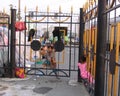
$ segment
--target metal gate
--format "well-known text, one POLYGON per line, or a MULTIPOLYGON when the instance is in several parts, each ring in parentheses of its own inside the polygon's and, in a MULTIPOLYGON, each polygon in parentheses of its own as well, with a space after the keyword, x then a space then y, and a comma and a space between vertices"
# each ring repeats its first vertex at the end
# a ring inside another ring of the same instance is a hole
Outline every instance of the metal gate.
POLYGON ((9 58, 9 34, 10 36, 9 31, 9 18, 8 14, 7 14, 3 12, 3 14, 1 11, 0 16, 0 76, 8 76, 8 72, 9 66, 8 68, 9 64, 8 66, 9 58))
POLYGON ((79 40, 79 16, 78 14, 73 14, 73 12, 69 13, 53 12, 49 12, 47 9, 47 12, 38 12, 38 10, 34 11, 31 11, 25 12, 25 23, 27 30, 23 31, 19 31, 16 36, 19 38, 18 42, 16 45, 18 51, 17 51, 19 55, 19 63, 18 62, 19 68, 21 65, 23 66, 25 70, 25 73, 29 75, 51 76, 55 76, 70 77, 72 71, 77 71, 78 54, 79 40), (41 52, 42 48, 47 46, 47 47, 51 45, 53 47, 55 51, 54 51, 56 62, 56 68, 52 68, 49 66, 48 65, 44 66, 43 60, 43 56, 41 52), (57 30, 55 34, 60 34, 60 37, 54 37, 53 35, 53 31, 56 30, 57 30), (21 64, 19 64, 22 63, 23 63, 23 65, 21 64))
POLYGON ((57 76, 70 77, 71 75, 71 71, 76 71, 77 73, 78 52, 78 43, 79 21, 78 19, 79 15, 73 13, 72 9, 70 13, 62 13, 59 8, 59 13, 53 12, 49 12, 47 8, 47 12, 38 12, 38 10, 33 11, 25 12, 25 23, 24 21, 20 21, 21 17, 17 17, 16 13, 16 9, 11 9, 11 20, 9 20, 9 16, 0 16, 0 23, 1 29, 0 27, 1 34, 0 55, 1 55, 0 59, 0 68, 1 76, 5 76, 6 78, 6 72, 9 78, 10 77, 14 77, 18 74, 17 71, 19 69, 26 74, 30 75, 51 76, 57 76), (41 53, 41 51, 44 46, 48 46, 49 45, 53 45, 54 53, 56 61, 56 65, 55 68, 48 66, 43 67, 43 57, 41 53), (61 35, 57 35, 57 38, 50 39, 51 36, 53 36, 53 32, 52 34, 53 29, 60 31, 58 32, 54 32, 56 33, 61 35), (7 39, 3 39, 6 38, 7 36, 7 39), (4 71, 8 70, 7 71, 7 72, 4 71))
POLYGON ((120 72, 119 68, 120 64, 119 65, 120 55, 120 31, 120 16, 119 18, 120 12, 119 14, 120 6, 120 1, 118 0, 88 0, 85 4, 83 8, 82 10, 81 8, 81 21, 80 26, 82 26, 81 29, 81 38, 83 38, 81 42, 81 52, 82 50, 81 54, 86 54, 87 56, 88 71, 90 72, 95 79, 95 84, 93 89, 95 89, 91 95, 94 96, 119 96, 120 94, 119 89, 120 91, 120 72))

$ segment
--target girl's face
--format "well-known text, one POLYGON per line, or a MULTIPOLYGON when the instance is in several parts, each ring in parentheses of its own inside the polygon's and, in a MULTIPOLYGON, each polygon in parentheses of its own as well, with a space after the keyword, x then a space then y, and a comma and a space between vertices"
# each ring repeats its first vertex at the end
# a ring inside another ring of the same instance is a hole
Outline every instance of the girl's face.
POLYGON ((47 50, 47 46, 46 46, 42 49, 47 50))

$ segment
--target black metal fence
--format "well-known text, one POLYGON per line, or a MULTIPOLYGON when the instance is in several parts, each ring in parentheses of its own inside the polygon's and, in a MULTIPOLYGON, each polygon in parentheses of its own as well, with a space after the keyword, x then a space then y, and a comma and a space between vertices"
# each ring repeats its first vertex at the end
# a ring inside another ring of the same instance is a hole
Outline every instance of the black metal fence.
MULTIPOLYGON (((80 53, 88 55, 87 56, 87 58, 88 70, 94 78, 95 80, 95 84, 92 89, 93 89, 92 94, 90 93, 92 96, 119 96, 120 94, 119 92, 120 88, 120 78, 119 71, 120 73, 119 66, 120 66, 119 62, 120 58, 119 59, 120 53, 120 37, 119 33, 120 31, 119 27, 120 27, 119 19, 120 19, 119 15, 120 5, 120 1, 118 0, 97 0, 99 1, 88 0, 87 2, 81 11, 82 16, 80 26, 85 26, 80 29, 85 31, 80 31, 83 37, 82 42, 80 45, 80 47, 83 51, 80 53)), ((88 87, 91 88, 91 86, 88 87)))
MULTIPOLYGON (((77 66, 78 58, 75 57, 78 57, 78 44, 79 40, 75 40, 79 38, 78 35, 79 30, 78 29, 79 25, 79 21, 78 19, 79 15, 77 14, 69 13, 71 14, 65 13, 44 12, 30 11, 27 14, 26 12, 25 19, 26 27, 28 28, 25 32, 24 36, 26 37, 24 38, 29 38, 29 33, 31 29, 34 29, 35 31, 35 35, 29 42, 25 40, 24 41, 25 46, 24 51, 24 57, 29 59, 30 61, 34 63, 29 70, 29 67, 26 73, 28 74, 38 75, 51 76, 55 76, 57 73, 57 76, 70 77, 71 75, 71 71, 77 71, 77 66), (55 70, 52 69, 54 68, 47 67, 43 67, 43 64, 40 64, 42 60, 42 55, 40 52, 42 47, 46 46, 50 46, 48 45, 52 45, 55 47, 56 45, 55 51, 56 65, 57 63, 55 70), (39 41, 41 46, 40 50, 34 51, 36 50, 31 49, 31 42, 35 41, 33 40, 37 40, 39 41), (56 32, 56 35, 59 31, 63 34, 60 37, 62 42, 59 42, 59 37, 57 41, 56 37, 53 37, 53 31, 58 29, 56 32), (66 41, 65 42, 65 38, 67 38, 70 40, 66 41), (56 38, 56 41, 52 41, 55 40, 56 38), (26 54, 30 53, 29 54, 29 55, 26 54), (54 40, 49 40, 52 39, 54 40), (75 20, 76 19, 78 20, 75 20)), ((24 64, 27 65, 27 63, 28 62, 24 61, 24 64)))
POLYGON ((10 49, 9 44, 9 35, 10 37, 8 26, 9 28, 9 22, 10 20, 8 15, 4 13, 0 13, 0 75, 3 76, 8 76, 7 72, 8 74, 7 70, 8 71, 9 54, 9 47, 10 49))
POLYGON ((79 14, 73 14, 73 10, 71 13, 65 13, 57 12, 59 13, 51 12, 43 12, 33 11, 25 12, 25 21, 21 21, 17 20, 16 9, 11 9, 11 15, 4 16, 0 16, 0 34, 1 38, 0 49, 0 74, 2 78, 2 76, 9 77, 14 77, 24 71, 24 74, 32 75, 49 76, 57 76, 70 77, 71 75, 71 71, 76 71, 77 73, 77 68, 78 56, 78 45, 79 39, 78 34, 79 30, 79 14), (44 66, 42 53, 41 52, 42 48, 49 45, 52 45, 55 51, 56 67, 55 65, 56 69, 49 66, 44 66), (55 34, 58 34, 58 38, 52 36, 55 35, 52 33, 54 29, 57 30, 55 34), (34 32, 32 31, 36 32, 31 34, 30 32, 34 32), (19 69, 20 71, 17 70, 19 69))

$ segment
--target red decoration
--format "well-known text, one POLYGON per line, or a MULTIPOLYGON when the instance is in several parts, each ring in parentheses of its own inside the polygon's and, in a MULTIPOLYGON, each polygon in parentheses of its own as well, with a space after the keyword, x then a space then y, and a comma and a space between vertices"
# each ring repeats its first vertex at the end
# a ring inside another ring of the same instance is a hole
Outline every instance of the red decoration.
POLYGON ((16 31, 22 31, 27 29, 25 23, 26 22, 20 21, 16 22, 15 25, 16 31))

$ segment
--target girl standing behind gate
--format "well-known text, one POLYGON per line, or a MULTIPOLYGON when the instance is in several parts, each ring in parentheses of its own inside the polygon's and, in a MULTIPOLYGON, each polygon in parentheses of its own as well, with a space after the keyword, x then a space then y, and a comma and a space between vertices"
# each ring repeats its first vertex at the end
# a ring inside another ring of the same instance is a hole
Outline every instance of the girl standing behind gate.
POLYGON ((90 83, 94 83, 94 80, 90 73, 90 72, 87 71, 87 67, 86 56, 85 57, 84 55, 80 57, 80 63, 79 61, 78 66, 80 70, 80 73, 82 74, 80 74, 83 79, 88 79, 86 80, 90 81, 90 83))
POLYGON ((56 64, 55 53, 54 49, 52 45, 48 45, 47 48, 47 50, 44 49, 46 48, 41 48, 41 53, 42 57, 43 65, 44 68, 49 67, 53 69, 57 68, 56 67, 56 64))
POLYGON ((52 45, 50 45, 48 46, 47 59, 50 63, 50 67, 54 69, 56 68, 56 62, 55 55, 55 51, 52 45))

